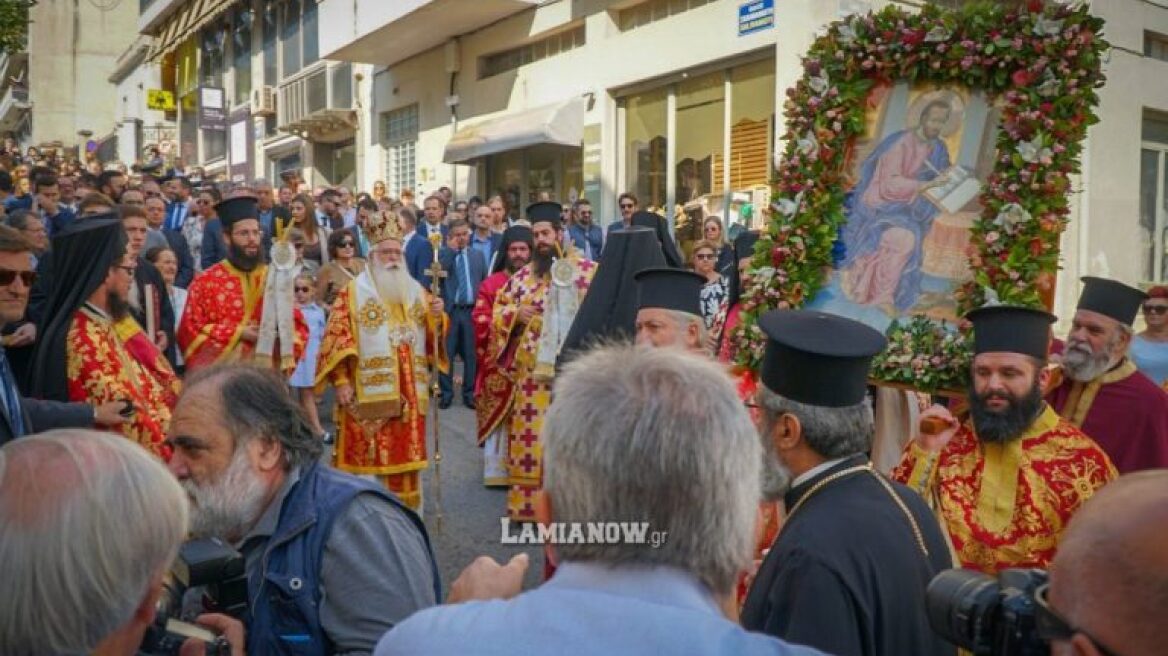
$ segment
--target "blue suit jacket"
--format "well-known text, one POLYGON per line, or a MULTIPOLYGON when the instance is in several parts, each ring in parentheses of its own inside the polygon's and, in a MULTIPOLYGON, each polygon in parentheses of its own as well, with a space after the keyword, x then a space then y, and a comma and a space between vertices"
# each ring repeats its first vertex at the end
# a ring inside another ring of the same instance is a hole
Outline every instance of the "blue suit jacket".
POLYGON ((429 290, 430 286, 430 277, 425 271, 431 264, 433 260, 433 249, 428 239, 419 232, 414 235, 405 245, 404 254, 407 268, 411 276, 429 290))
POLYGON ((604 234, 602 229, 597 224, 590 224, 587 229, 578 224, 574 224, 568 227, 568 233, 576 248, 583 254, 589 253, 586 244, 591 245, 591 259, 598 260, 602 252, 604 241, 604 234))
MULTIPOLYGON (((443 269, 448 274, 442 281, 442 291, 444 303, 447 312, 449 313, 453 307, 456 298, 457 282, 455 275, 455 259, 457 252, 444 247, 439 253, 439 260, 443 269)), ((480 252, 468 247, 467 253, 469 268, 469 275, 471 287, 467 304, 473 304, 478 294, 479 288, 487 273, 487 266, 480 252)))
MULTIPOLYGON (((26 435, 60 428, 93 428, 93 407, 84 403, 69 403, 21 397, 19 401, 22 413, 22 420, 26 435)), ((0 446, 14 438, 12 424, 5 410, 0 410, 0 446)), ((14 380, 9 383, 9 389, 19 393, 19 389, 14 380)))
POLYGON ((227 258, 227 247, 223 237, 221 220, 217 217, 205 222, 202 245, 200 255, 201 269, 205 270, 227 258))

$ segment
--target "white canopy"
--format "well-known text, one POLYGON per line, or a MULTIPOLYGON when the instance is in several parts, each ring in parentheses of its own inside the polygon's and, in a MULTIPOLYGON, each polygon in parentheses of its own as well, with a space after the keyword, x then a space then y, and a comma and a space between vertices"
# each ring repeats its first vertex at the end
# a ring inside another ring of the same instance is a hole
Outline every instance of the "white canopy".
POLYGON ((453 164, 462 163, 484 156, 541 144, 548 144, 579 147, 582 143, 584 114, 586 110, 585 99, 581 97, 565 102, 522 111, 482 121, 457 131, 446 146, 444 153, 444 162, 453 164))

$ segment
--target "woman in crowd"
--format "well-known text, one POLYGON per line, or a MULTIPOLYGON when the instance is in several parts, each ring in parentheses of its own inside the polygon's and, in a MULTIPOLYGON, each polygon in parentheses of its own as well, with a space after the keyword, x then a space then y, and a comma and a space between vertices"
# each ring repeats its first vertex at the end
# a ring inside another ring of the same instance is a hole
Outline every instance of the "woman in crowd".
POLYGON ((379 180, 374 182, 372 189, 372 196, 375 201, 379 201, 387 195, 387 191, 385 183, 379 180))
POLYGON ((315 214, 315 209, 312 199, 306 194, 299 194, 288 204, 293 226, 302 232, 304 247, 302 257, 307 262, 314 262, 318 268, 329 261, 329 255, 327 245, 331 231, 326 227, 318 225, 315 214))
POLYGON ((1142 308, 1147 328, 1133 338, 1130 354, 1138 369, 1158 385, 1163 386, 1168 382, 1168 286, 1156 286, 1148 290, 1149 297, 1144 303, 1142 308))
POLYGON ((729 275, 729 269, 734 263, 733 248, 727 240, 721 219, 715 215, 706 218, 703 223, 703 232, 702 239, 715 245, 717 258, 715 264, 715 269, 724 276, 729 275))
POLYGON ((707 281, 700 293, 700 305, 703 317, 707 330, 711 329, 715 324, 724 321, 728 291, 727 279, 716 268, 716 264, 718 248, 715 243, 702 239, 695 244, 693 258, 693 267, 695 272, 705 277, 707 281))
MULTIPOLYGON (((178 269, 178 259, 175 253, 170 248, 161 246, 149 249, 144 255, 145 259, 158 269, 165 284, 173 309, 176 326, 180 324, 187 300, 187 290, 175 285, 175 281, 178 269)), ((176 368, 178 373, 182 374, 183 362, 181 348, 176 352, 176 368)))
POLYGON ((338 293, 352 280, 365 270, 366 264, 365 260, 357 256, 357 241, 353 230, 347 228, 332 232, 328 239, 328 253, 330 261, 321 268, 317 276, 316 291, 317 299, 324 304, 326 310, 331 307, 338 293))
POLYGON ((188 214, 181 231, 189 246, 193 261, 198 269, 202 270, 201 257, 203 238, 206 223, 217 216, 215 205, 223 199, 220 193, 215 187, 206 187, 199 190, 196 199, 195 211, 188 214))

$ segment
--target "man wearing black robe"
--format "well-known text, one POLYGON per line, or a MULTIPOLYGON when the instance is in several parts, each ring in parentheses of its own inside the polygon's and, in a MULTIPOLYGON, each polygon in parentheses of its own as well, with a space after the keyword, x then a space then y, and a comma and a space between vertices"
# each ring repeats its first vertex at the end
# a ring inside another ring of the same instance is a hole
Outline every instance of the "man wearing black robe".
POLYGON ((870 359, 883 348, 885 340, 877 331, 853 321, 817 312, 780 310, 763 315, 758 324, 769 337, 755 400, 761 411, 760 432, 764 445, 764 489, 775 498, 782 493, 788 517, 748 593, 741 617, 744 627, 841 656, 951 655, 956 651, 930 629, 925 606, 925 589, 935 574, 951 566, 950 553, 938 523, 923 500, 907 487, 888 480, 873 469, 866 455, 874 433, 872 414, 864 396, 870 359))

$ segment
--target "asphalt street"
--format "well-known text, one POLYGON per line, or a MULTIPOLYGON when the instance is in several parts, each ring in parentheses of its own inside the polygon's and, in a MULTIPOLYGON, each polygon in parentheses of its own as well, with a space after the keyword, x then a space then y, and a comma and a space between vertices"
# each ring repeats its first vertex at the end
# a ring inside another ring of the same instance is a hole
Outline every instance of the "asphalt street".
MULTIPOLYGON (((501 544, 501 518, 505 516, 506 492, 505 488, 485 488, 482 483, 482 451, 475 442, 475 412, 456 402, 451 408, 439 412, 441 459, 440 469, 441 501, 441 522, 438 516, 438 476, 436 471, 432 414, 427 417, 428 445, 431 466, 423 473, 424 521, 429 531, 442 578, 443 589, 447 592, 457 575, 479 555, 488 555, 503 563, 522 551, 529 553, 532 562, 525 580, 525 590, 535 586, 542 580, 543 562, 542 547, 501 544)), ((333 431, 331 389, 320 403, 321 419, 326 429, 333 431)), ((331 462, 331 452, 325 455, 331 462)))

